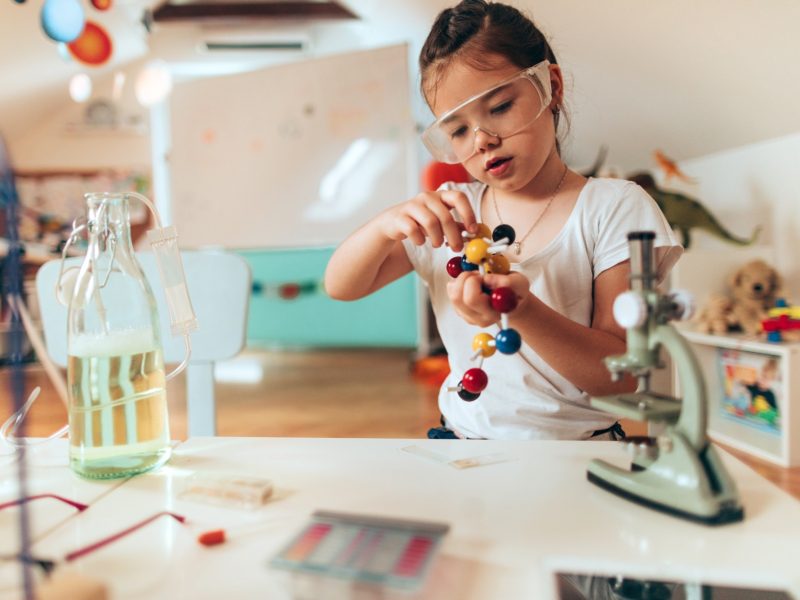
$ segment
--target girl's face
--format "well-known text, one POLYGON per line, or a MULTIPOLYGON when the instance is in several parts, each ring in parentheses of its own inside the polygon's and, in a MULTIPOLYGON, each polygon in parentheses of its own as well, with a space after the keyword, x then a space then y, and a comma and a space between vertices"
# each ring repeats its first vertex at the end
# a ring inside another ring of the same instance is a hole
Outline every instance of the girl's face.
MULTIPOLYGON (((462 163, 469 173, 476 179, 492 186, 511 191, 524 189, 537 175, 555 146, 555 130, 551 108, 557 105, 561 95, 560 74, 557 66, 550 66, 553 101, 537 118, 522 130, 503 138, 479 127, 488 125, 479 121, 488 114, 496 114, 507 109, 508 103, 521 100, 502 92, 480 101, 473 111, 467 110, 464 115, 466 135, 471 135, 471 130, 478 127, 474 135, 474 153, 462 163)), ((432 110, 437 118, 467 99, 493 87, 518 73, 522 70, 501 56, 494 60, 495 68, 488 70, 479 70, 462 60, 455 60, 447 67, 429 98, 432 110)), ((535 94, 535 88, 531 85, 528 93, 535 94)))

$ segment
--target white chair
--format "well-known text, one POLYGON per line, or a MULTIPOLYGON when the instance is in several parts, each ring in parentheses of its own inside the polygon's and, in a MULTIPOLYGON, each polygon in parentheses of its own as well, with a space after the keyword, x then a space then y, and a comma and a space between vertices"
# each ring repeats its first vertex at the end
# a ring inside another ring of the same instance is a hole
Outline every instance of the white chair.
MULTIPOLYGON (((216 417, 214 391, 214 362, 236 356, 245 344, 248 305, 251 283, 250 268, 239 255, 220 252, 185 251, 181 253, 189 292, 199 325, 199 330, 191 334, 192 353, 186 372, 188 436, 211 436, 216 434, 216 417)), ((48 353, 54 362, 63 368, 67 363, 67 308, 58 302, 55 295, 55 286, 59 271, 60 260, 53 260, 43 265, 38 271, 36 279, 37 294, 48 353)), ((149 252, 141 252, 136 254, 155 296, 158 307, 165 361, 169 363, 179 363, 185 358, 183 337, 171 337, 169 315, 154 256, 149 252)), ((71 258, 69 264, 79 265, 83 258, 71 258)))

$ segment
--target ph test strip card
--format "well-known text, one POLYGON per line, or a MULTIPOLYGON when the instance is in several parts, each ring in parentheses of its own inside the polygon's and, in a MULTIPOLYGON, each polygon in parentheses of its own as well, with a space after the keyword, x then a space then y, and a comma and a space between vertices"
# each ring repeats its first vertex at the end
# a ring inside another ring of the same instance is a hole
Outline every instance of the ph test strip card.
POLYGON ((321 511, 313 513, 310 523, 270 562, 275 567, 405 589, 416 589, 421 587, 443 536, 449 529, 448 524, 386 518, 321 511))

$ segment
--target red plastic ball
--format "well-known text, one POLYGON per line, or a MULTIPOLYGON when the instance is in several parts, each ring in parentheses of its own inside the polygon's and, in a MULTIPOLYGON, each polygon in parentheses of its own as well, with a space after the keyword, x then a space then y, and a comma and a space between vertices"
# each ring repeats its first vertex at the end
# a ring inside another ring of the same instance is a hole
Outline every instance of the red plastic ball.
POLYGON ((448 261, 446 267, 447 272, 452 278, 456 278, 463 272, 462 263, 462 256, 455 256, 448 261))
POLYGON ((462 378, 462 384, 463 388, 472 393, 480 393, 488 386, 488 376, 481 368, 471 368, 465 372, 462 378))
POLYGON ((493 290, 490 299, 491 305, 493 309, 501 313, 508 313, 514 310, 518 303, 516 295, 512 289, 508 287, 501 287, 493 290))

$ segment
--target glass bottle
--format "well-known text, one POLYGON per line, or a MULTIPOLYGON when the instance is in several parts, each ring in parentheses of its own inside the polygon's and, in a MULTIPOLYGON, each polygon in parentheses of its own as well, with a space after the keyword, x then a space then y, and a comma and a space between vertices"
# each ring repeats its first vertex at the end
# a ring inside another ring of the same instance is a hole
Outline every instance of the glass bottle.
POLYGON ((103 479, 128 476, 158 467, 167 461, 171 452, 165 384, 165 371, 156 303, 151 289, 134 254, 130 232, 129 202, 127 194, 94 193, 86 195, 88 214, 88 248, 76 281, 68 312, 68 354, 67 377, 69 402, 70 464, 73 470, 84 477, 103 479))

